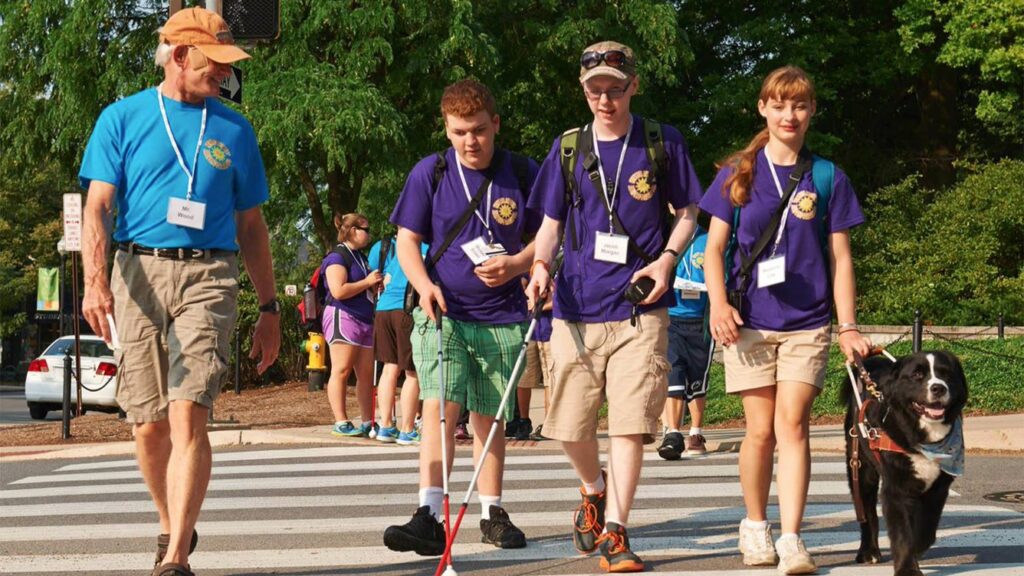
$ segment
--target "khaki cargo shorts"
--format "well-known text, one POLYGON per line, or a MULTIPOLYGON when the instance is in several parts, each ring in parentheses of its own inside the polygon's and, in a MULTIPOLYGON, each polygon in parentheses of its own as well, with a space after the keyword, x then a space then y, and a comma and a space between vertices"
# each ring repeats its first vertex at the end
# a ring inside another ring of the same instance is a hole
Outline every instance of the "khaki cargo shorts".
POLYGON ((723 347, 723 361, 725 369, 726 392, 732 394, 763 387, 774 386, 780 381, 806 383, 819 389, 823 388, 831 341, 830 325, 816 329, 785 332, 740 328, 738 341, 731 346, 723 347))
POLYGON ((544 387, 545 383, 544 377, 545 375, 541 367, 541 360, 539 346, 538 342, 532 340, 528 343, 525 358, 525 365, 523 373, 518 383, 518 388, 526 388, 531 389, 544 387))
POLYGON ((122 350, 115 352, 119 365, 117 380, 117 399, 129 423, 155 422, 167 418, 169 401, 188 400, 210 408, 228 371, 230 343, 237 315, 238 277, 237 257, 232 255, 190 260, 175 260, 117 250, 115 257, 112 281, 116 324, 122 350))
POLYGON ((664 405, 667 388, 668 363, 666 358, 669 320, 666 308, 641 313, 634 328, 630 321, 586 323, 555 319, 550 343, 553 362, 553 380, 550 386, 550 408, 543 426, 544 436, 561 441, 581 441, 595 439, 597 432, 598 411, 606 398, 608 403, 608 431, 610 436, 642 434, 644 443, 652 443, 657 429, 657 421, 664 405))

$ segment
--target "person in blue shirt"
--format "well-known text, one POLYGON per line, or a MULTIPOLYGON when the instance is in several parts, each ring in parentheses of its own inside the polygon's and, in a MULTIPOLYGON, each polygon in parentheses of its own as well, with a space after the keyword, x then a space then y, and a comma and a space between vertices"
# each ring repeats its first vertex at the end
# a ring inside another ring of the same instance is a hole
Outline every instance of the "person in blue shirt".
MULTIPOLYGON (((371 267, 379 271, 383 277, 383 290, 378 297, 374 322, 374 360, 384 365, 378 383, 378 404, 381 415, 381 426, 376 438, 381 442, 405 445, 419 444, 420 436, 415 427, 415 417, 419 410, 419 382, 412 357, 411 340, 413 321, 411 314, 404 311, 404 298, 408 281, 398 262, 394 236, 377 241, 370 250, 368 259, 371 267), (401 395, 401 423, 396 428, 392 412, 395 399, 395 390, 403 371, 405 377, 401 395)), ((426 256, 429 245, 425 243, 421 245, 421 255, 426 256)))
POLYGON ((706 442, 701 429, 714 341, 705 335, 704 318, 708 303, 703 267, 707 233, 706 228, 698 227, 690 244, 677 263, 674 281, 675 304, 669 310, 670 324, 669 328, 668 359, 671 366, 668 383, 668 396, 661 418, 667 429, 658 452, 665 460, 678 460, 684 451, 691 457, 706 454, 706 442), (691 418, 691 426, 685 442, 679 429, 685 405, 691 418))
POLYGON ((279 311, 267 228, 260 206, 270 195, 254 129, 242 115, 217 101, 221 83, 231 74, 230 64, 250 56, 234 44, 228 25, 217 13, 198 8, 177 11, 161 28, 154 61, 163 71, 163 83, 117 101, 102 110, 86 148, 78 177, 88 192, 82 223, 84 284, 83 314, 95 333, 114 346, 118 362, 117 399, 133 429, 139 467, 159 516, 155 576, 189 576, 189 555, 199 540, 194 530, 212 472, 212 453, 206 428, 211 408, 225 378, 238 307, 239 248, 260 305, 249 358, 260 358, 256 369, 263 374, 277 359, 280 343, 279 311), (111 228, 115 251, 112 277, 108 276, 111 228))

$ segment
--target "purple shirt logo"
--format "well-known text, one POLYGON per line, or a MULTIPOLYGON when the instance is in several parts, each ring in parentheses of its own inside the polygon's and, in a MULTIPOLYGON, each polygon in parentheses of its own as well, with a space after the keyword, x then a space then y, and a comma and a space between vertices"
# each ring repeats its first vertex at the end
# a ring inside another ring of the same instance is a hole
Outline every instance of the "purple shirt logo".
POLYGON ((629 177, 627 186, 630 196, 636 200, 645 202, 653 198, 657 190, 656 184, 649 182, 650 174, 648 170, 637 170, 629 177))

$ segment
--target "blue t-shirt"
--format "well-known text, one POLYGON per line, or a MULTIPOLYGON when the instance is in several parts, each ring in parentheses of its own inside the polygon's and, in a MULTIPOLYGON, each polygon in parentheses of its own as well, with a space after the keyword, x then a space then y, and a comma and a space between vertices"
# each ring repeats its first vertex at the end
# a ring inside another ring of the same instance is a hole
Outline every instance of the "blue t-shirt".
MULTIPOLYGON (((167 220, 169 198, 186 198, 189 177, 179 164, 160 113, 157 88, 150 88, 112 104, 101 113, 86 148, 79 175, 81 186, 86 189, 93 179, 116 186, 116 217, 114 240, 120 242, 132 241, 147 247, 166 248, 186 247, 237 250, 235 212, 250 209, 267 201, 269 193, 264 167, 253 128, 243 116, 212 98, 206 98, 207 116, 206 127, 196 163, 192 200, 205 204, 205 222, 202 230, 171 224, 167 220)), ((186 167, 192 171, 204 107, 163 97, 169 125, 186 167)))
MULTIPOLYGON (((459 321, 498 324, 521 322, 527 319, 525 294, 517 276, 499 287, 489 288, 473 273, 475 266, 461 246, 480 237, 488 239, 487 221, 496 242, 504 247, 509 255, 517 254, 527 246, 522 237, 536 233, 542 219, 540 212, 527 206, 528 189, 522 191, 508 150, 495 149, 495 163, 501 154, 500 168, 494 177, 489 203, 485 197, 475 216, 471 217, 442 256, 431 273, 432 279, 439 283, 448 308, 447 316, 459 321)), ((440 247, 469 204, 458 171, 456 154, 453 148, 445 150, 446 168, 435 195, 432 184, 436 155, 430 155, 416 164, 411 171, 390 218, 391 223, 421 235, 432 247, 440 247)), ((487 176, 485 172, 463 167, 470 197, 474 197, 487 176)), ((539 166, 531 158, 527 186, 534 181, 539 166)))
MULTIPOLYGON (((391 246, 387 254, 381 271, 384 277, 384 288, 377 300, 376 311, 384 311, 399 310, 404 308, 404 296, 408 283, 408 279, 399 264, 396 249, 396 239, 391 237, 391 246)), ((371 248, 368 259, 371 270, 377 270, 380 263, 380 252, 383 241, 377 241, 371 248)), ((421 255, 425 256, 429 248, 429 244, 421 243, 421 255)))
MULTIPOLYGON (((679 260, 675 272, 676 277, 702 284, 705 282, 704 271, 704 256, 707 239, 707 232, 698 226, 694 238, 679 260)), ((708 296, 706 291, 700 291, 697 298, 690 297, 692 292, 673 289, 675 296, 675 304, 669 308, 669 315, 673 317, 697 319, 702 319, 708 303, 708 296)))
POLYGON ((375 296, 370 289, 343 300, 338 300, 333 297, 328 284, 326 272, 329 267, 337 265, 345 268, 347 272, 346 284, 357 282, 367 279, 370 268, 366 257, 361 251, 349 249, 347 245, 340 244, 323 259, 321 266, 320 277, 326 289, 325 305, 338 307, 366 323, 373 323, 375 296), (351 265, 346 265, 346 259, 339 251, 350 257, 351 265))

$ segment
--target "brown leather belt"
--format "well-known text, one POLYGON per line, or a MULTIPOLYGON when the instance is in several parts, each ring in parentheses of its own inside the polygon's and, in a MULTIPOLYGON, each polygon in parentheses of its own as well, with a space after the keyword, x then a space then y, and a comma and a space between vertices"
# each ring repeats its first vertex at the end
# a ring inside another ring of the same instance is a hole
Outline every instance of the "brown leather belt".
POLYGON ((204 259, 222 256, 229 256, 237 255, 235 251, 219 249, 179 248, 153 248, 147 247, 131 242, 117 242, 117 248, 131 255, 144 255, 175 260, 181 260, 204 259))

